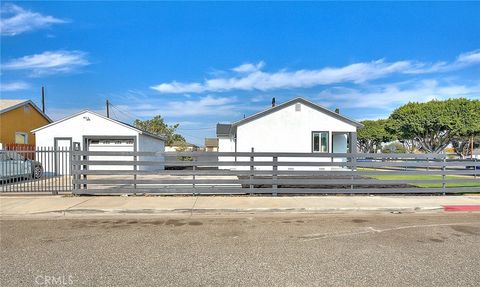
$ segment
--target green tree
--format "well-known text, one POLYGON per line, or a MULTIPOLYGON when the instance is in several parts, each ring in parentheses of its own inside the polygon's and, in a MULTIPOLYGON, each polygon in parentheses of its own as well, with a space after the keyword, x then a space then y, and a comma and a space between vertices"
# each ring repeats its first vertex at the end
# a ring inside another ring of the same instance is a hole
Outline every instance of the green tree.
POLYGON ((149 120, 143 120, 136 119, 134 122, 134 126, 140 129, 156 135, 162 136, 166 136, 166 145, 170 145, 176 142, 186 142, 185 138, 181 135, 176 133, 176 130, 179 126, 179 124, 170 125, 170 126, 165 123, 163 118, 159 114, 153 118, 149 120))
POLYGON ((386 129, 388 122, 389 121, 382 119, 378 120, 367 120, 360 122, 365 126, 358 130, 357 137, 357 141, 360 151, 367 153, 374 153, 381 148, 381 143, 390 142, 396 138, 386 129))
POLYGON ((462 158, 465 158, 473 153, 472 146, 476 148, 480 142, 480 136, 466 136, 462 137, 455 137, 452 141, 452 147, 456 154, 462 158), (472 143, 473 140, 473 145, 472 143))
POLYGON ((480 134, 480 101, 459 98, 442 101, 433 100, 429 102, 423 103, 412 102, 398 108, 391 114, 388 129, 396 135, 401 140, 411 140, 417 142, 423 151, 437 153, 441 152, 456 138, 467 137, 480 134))

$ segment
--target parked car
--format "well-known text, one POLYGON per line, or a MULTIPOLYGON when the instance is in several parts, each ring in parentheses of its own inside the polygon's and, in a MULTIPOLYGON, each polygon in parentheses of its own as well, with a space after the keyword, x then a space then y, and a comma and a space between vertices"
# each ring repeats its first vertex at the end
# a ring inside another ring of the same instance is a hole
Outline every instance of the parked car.
POLYGON ((43 167, 41 163, 37 161, 28 159, 13 151, 0 150, 0 181, 5 181, 17 179, 37 179, 42 177, 43 173, 43 167))

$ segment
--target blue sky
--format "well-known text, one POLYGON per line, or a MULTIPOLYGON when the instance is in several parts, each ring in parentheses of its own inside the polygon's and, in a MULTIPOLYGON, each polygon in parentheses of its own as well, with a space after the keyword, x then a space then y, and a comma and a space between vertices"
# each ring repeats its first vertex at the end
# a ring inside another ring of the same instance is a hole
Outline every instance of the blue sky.
POLYGON ((107 98, 113 103, 112 116, 129 123, 136 118, 146 119, 161 113, 168 123, 180 123, 179 132, 192 142, 202 145, 204 137, 215 136, 215 123, 233 121, 268 107, 274 95, 279 103, 299 95, 332 109, 339 107, 342 114, 358 120, 387 117, 393 109, 409 101, 422 101, 459 97, 480 99, 480 3, 374 3, 318 3, 258 2, 250 3, 210 2, 206 3, 122 2, 3 2, 1 8, 1 98, 29 98, 39 103, 41 84, 46 86, 47 112, 55 120, 80 110, 89 109, 104 113, 104 103, 107 98))

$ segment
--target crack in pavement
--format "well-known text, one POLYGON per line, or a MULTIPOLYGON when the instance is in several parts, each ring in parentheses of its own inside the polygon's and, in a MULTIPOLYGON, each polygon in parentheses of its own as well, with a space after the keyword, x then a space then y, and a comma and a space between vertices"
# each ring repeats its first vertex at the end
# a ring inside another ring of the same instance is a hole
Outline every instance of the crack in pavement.
POLYGON ((90 198, 89 198, 79 203, 75 204, 74 205, 67 208, 63 210, 63 215, 65 216, 66 211, 70 210, 70 209, 82 204, 88 201, 93 199, 94 197, 90 198))
POLYGON ((444 223, 438 224, 416 225, 403 226, 392 228, 380 229, 376 229, 373 227, 366 227, 367 230, 357 232, 339 233, 334 233, 312 234, 304 235, 299 237, 303 242, 316 240, 330 238, 350 236, 357 235, 372 233, 379 233, 406 229, 417 228, 440 227, 440 226, 463 225, 480 224, 480 222, 458 222, 456 223, 444 223))
POLYGON ((196 205, 197 201, 199 197, 197 196, 196 195, 195 200, 190 211, 190 217, 194 216, 193 215, 193 212, 196 205))

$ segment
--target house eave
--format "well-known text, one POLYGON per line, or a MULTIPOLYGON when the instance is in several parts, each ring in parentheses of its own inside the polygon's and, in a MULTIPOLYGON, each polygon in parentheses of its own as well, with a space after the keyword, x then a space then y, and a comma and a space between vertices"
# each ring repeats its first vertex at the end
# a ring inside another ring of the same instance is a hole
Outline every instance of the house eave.
POLYGON ((2 110, 0 110, 0 114, 6 113, 7 112, 29 104, 39 113, 50 123, 52 123, 53 122, 51 118, 50 118, 44 113, 42 111, 33 101, 29 100, 25 100, 25 101, 19 103, 15 105, 9 107, 2 110))
POLYGON ((117 120, 109 118, 100 114, 93 112, 89 110, 82 110, 82 111, 66 117, 60 120, 53 122, 49 124, 33 130, 31 132, 35 134, 37 132, 43 129, 47 128, 65 121, 87 112, 97 116, 115 123, 127 128, 135 131, 142 135, 150 137, 164 141, 166 141, 166 137, 152 134, 148 132, 139 129, 135 127, 117 120))
POLYGON ((359 128, 363 127, 363 124, 344 116, 339 114, 319 105, 300 97, 298 97, 278 105, 274 107, 271 107, 267 109, 240 120, 232 123, 232 130, 238 126, 242 125, 255 120, 264 116, 268 115, 281 109, 299 102, 335 118, 346 123, 359 128))

